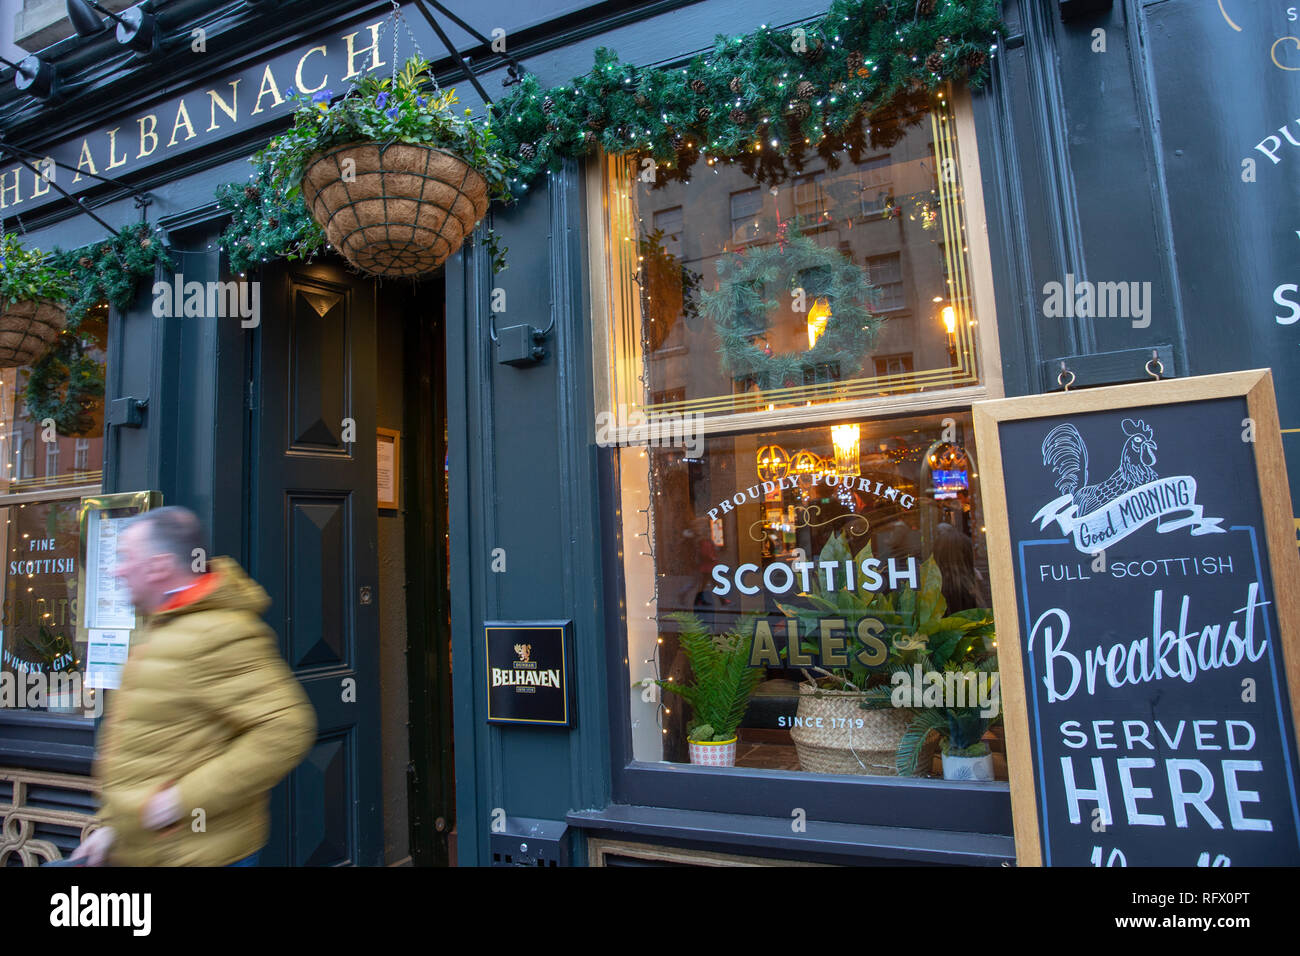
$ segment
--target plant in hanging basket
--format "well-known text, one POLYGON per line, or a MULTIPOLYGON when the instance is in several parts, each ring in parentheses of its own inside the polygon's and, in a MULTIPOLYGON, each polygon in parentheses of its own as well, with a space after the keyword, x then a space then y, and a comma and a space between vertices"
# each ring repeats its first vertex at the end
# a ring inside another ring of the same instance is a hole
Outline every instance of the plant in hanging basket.
POLYGON ((65 304, 70 292, 71 279, 68 272, 52 263, 40 251, 23 249, 15 235, 5 233, 0 240, 0 367, 18 367, 32 364, 55 344, 67 321, 65 304))
POLYGON ((270 164, 272 185, 282 187, 288 200, 300 196, 329 241, 355 268, 372 275, 420 275, 434 270, 459 248, 486 214, 490 199, 509 201, 508 179, 518 164, 500 150, 490 115, 475 121, 470 109, 457 116, 455 90, 440 91, 433 86, 428 62, 416 56, 393 78, 366 77, 337 102, 331 103, 331 90, 319 91, 309 99, 302 96, 291 128, 271 141, 253 160, 270 164))

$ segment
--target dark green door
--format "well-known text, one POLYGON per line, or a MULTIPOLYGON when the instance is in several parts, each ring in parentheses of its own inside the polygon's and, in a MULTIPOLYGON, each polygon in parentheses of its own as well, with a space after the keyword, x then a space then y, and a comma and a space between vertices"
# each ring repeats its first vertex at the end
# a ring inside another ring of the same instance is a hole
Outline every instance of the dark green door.
POLYGON ((265 618, 280 636, 282 652, 305 688, 318 716, 318 740, 306 759, 272 795, 272 838, 263 855, 263 864, 304 866, 379 865, 383 863, 378 665, 378 599, 375 381, 376 377, 376 296, 374 283, 350 275, 334 264, 298 265, 281 263, 263 270, 260 326, 254 331, 249 389, 251 449, 249 542, 253 574, 273 599, 265 618))

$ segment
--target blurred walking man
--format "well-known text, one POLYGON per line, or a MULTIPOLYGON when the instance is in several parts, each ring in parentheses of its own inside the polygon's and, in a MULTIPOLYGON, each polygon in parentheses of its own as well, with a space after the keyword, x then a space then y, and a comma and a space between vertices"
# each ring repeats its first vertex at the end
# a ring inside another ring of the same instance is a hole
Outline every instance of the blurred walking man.
POLYGON ((89 866, 255 865, 269 834, 268 792, 301 761, 315 740, 316 715, 302 688, 279 653, 276 635, 259 617, 270 603, 267 593, 230 558, 212 557, 203 572, 204 544, 198 518, 185 508, 163 507, 132 518, 119 535, 117 575, 127 586, 136 610, 146 621, 131 646, 119 690, 111 692, 94 766, 102 800, 98 824, 72 857, 89 866))

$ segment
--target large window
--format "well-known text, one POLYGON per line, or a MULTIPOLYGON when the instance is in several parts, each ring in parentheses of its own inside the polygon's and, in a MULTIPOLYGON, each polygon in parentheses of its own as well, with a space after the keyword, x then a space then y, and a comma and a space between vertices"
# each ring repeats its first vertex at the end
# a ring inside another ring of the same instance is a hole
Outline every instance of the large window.
POLYGON ((983 215, 978 195, 968 194, 957 147, 959 114, 940 97, 929 111, 882 120, 874 135, 889 151, 812 170, 773 188, 724 163, 705 166, 688 182, 644 183, 626 161, 608 160, 604 177, 602 266, 597 273, 599 407, 621 424, 618 455, 627 669, 631 757, 639 766, 678 763, 812 774, 824 779, 873 776, 1005 781, 996 651, 970 402, 997 393, 980 358, 995 344, 976 318, 987 301, 986 252, 969 241, 967 221, 983 215))
MULTIPOLYGON (((26 368, 0 369, 0 489, 0 547, 5 557, 0 565, 3 611, 0 621, 0 675, 9 689, 1 704, 5 707, 87 716, 88 700, 77 692, 86 667, 85 645, 76 641, 80 497, 100 492, 103 449, 103 398, 95 399, 84 435, 64 435, 32 418, 22 398, 30 369, 26 368), (21 683, 23 691, 8 697, 21 683)), ((107 308, 100 306, 82 322, 81 332, 92 346, 87 353, 97 361, 104 362, 107 308)))

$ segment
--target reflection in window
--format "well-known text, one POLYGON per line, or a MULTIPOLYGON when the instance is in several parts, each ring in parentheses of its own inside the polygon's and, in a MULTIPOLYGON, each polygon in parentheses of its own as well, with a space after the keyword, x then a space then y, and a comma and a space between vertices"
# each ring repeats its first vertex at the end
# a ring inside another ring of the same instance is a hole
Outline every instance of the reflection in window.
MULTIPOLYGON (((627 448, 622 454, 622 512, 644 522, 642 508, 650 507, 651 556, 640 547, 624 549, 628 608, 646 606, 645 613, 628 613, 628 658, 633 682, 656 679, 687 688, 699 682, 689 657, 701 634, 716 642, 732 634, 747 642, 746 671, 761 670, 739 703, 739 725, 734 727, 736 767, 843 774, 943 776, 945 761, 980 758, 1004 780, 999 701, 994 701, 995 646, 978 480, 967 449, 974 445, 968 413, 876 422, 836 422, 749 434, 710 436, 700 456, 680 448, 627 448), (893 673, 919 671, 959 675, 971 695, 929 708, 947 721, 937 733, 904 739, 927 708, 920 700, 902 707, 891 699, 893 673)), ((635 759, 699 762, 699 708, 672 695, 632 693, 630 699, 635 759)))

